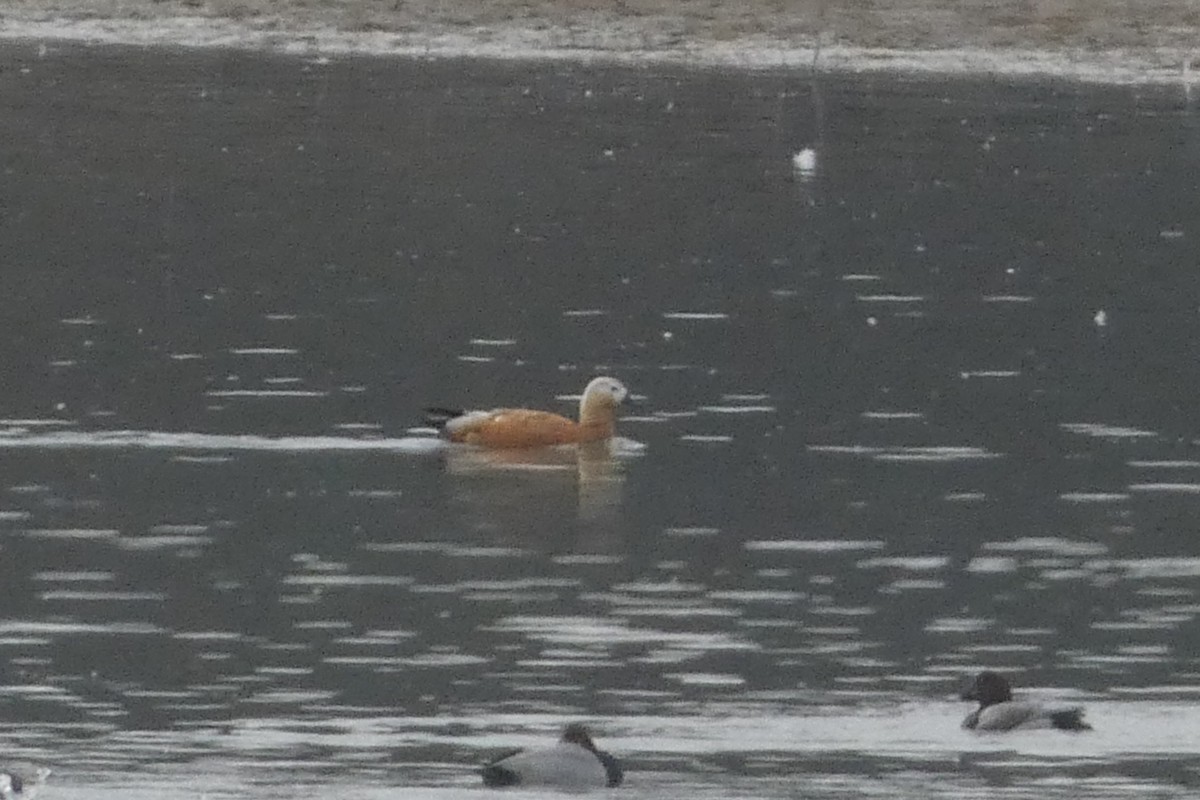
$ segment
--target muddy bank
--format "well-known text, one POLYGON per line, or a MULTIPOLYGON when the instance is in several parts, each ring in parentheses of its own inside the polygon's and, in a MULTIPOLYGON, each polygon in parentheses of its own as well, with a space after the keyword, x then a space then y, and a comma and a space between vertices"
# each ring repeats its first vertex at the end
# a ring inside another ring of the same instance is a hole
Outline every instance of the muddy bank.
POLYGON ((195 46, 229 46, 335 53, 352 52, 675 62, 760 68, 806 66, 816 61, 825 69, 1024 74, 1042 74, 1114 82, 1195 82, 1200 68, 1200 4, 1190 0, 990 0, 751 0, 314 0, 16 0, 0 11, 1 37, 195 46))

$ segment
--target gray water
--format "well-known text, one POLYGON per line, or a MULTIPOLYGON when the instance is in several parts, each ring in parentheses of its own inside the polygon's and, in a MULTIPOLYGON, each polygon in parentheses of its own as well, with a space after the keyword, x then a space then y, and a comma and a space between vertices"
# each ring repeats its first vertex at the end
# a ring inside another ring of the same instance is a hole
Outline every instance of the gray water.
POLYGON ((0 375, 0 753, 54 767, 46 798, 456 797, 479 791, 474 766, 500 748, 549 741, 565 721, 583 719, 628 768, 626 793, 642 797, 978 798, 1193 797, 1200 788, 1200 453, 1195 399, 1200 380, 1200 116, 1180 90, 1020 84, 513 64, 69 48, 23 43, 0 48, 0 375), (506 457, 442 448, 420 425, 423 405, 529 405, 570 413, 582 384, 600 372, 619 376, 633 391, 612 456, 551 452, 506 457), (955 699, 963 676, 984 667, 1006 670, 1027 697, 1084 704, 1094 732, 979 735, 958 728, 969 707, 955 699), (805 146, 819 151, 816 171, 793 173, 790 156, 805 146))

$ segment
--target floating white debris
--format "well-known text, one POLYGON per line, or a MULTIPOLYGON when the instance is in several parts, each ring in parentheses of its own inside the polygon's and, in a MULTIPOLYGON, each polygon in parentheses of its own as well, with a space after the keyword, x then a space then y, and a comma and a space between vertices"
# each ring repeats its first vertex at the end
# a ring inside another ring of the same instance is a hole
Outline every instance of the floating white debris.
POLYGON ((1095 312, 1093 319, 1094 323, 1097 327, 1102 327, 1106 326, 1108 320, 1106 311, 1103 308, 1095 312))
POLYGON ((816 150, 812 148, 805 148, 792 155, 792 166, 794 171, 803 175, 810 175, 816 171, 818 160, 818 156, 816 150))

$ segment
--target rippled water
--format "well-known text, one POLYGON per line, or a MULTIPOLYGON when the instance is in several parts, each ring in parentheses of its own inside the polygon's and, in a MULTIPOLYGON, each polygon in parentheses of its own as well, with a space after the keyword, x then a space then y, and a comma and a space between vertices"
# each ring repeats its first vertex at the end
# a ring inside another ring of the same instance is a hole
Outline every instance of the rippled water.
POLYGON ((0 752, 54 766, 48 797, 293 797, 334 790, 346 798, 455 797, 477 790, 474 765, 503 747, 546 741, 568 719, 588 720, 601 744, 626 759, 629 789, 643 797, 1191 797, 1200 785, 1200 547, 1200 455, 1195 438, 1200 118, 1181 92, 1160 90, 762 75, 478 63, 313 59, 28 46, 1 49, 0 309, 9 335, 0 351, 0 752), (633 388, 612 452, 491 454, 444 448, 419 425, 424 404, 527 404, 569 412, 584 381, 605 371, 633 388), (1030 697, 1085 704, 1095 732, 976 735, 958 728, 969 708, 954 699, 962 676, 985 666, 1007 670, 1030 697), (814 146, 818 167, 793 174, 792 153, 814 146))

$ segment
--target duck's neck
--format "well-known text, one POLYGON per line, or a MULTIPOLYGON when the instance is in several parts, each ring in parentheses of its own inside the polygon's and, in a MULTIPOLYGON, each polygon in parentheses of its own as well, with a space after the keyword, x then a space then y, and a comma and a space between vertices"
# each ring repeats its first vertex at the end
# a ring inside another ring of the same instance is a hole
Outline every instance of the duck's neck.
POLYGON ((585 395, 580 404, 579 423, 587 432, 588 438, 601 439, 611 438, 615 432, 615 409, 612 405, 597 401, 585 395))

